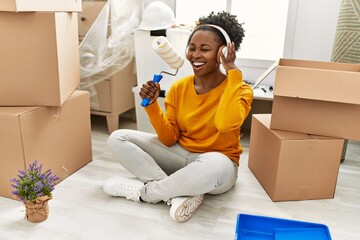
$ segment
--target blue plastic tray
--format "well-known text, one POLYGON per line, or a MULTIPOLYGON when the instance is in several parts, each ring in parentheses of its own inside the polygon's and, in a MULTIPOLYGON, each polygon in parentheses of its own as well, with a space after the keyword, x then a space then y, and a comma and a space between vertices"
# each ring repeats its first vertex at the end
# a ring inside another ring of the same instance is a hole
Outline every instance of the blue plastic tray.
POLYGON ((244 214, 239 214, 237 220, 235 238, 235 240, 264 240, 268 239, 273 240, 310 240, 314 239, 319 240, 332 240, 330 232, 327 226, 323 224, 307 222, 277 218, 263 216, 244 214))

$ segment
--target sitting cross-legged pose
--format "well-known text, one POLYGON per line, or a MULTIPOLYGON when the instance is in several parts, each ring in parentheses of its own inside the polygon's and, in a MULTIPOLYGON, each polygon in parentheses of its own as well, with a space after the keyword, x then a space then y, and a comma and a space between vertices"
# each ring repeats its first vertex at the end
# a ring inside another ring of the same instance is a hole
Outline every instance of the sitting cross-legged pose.
POLYGON ((242 73, 235 64, 236 52, 240 47, 244 34, 244 30, 237 20, 235 16, 225 12, 220 12, 216 14, 212 12, 208 16, 200 18, 198 25, 190 35, 186 52, 186 58, 191 64, 194 74, 180 79, 173 83, 165 98, 165 113, 160 107, 157 100, 160 92, 160 85, 150 80, 142 85, 139 95, 150 100, 150 105, 145 110, 157 134, 133 130, 121 129, 113 132, 108 139, 108 144, 114 157, 122 166, 137 178, 132 178, 121 176, 115 176, 105 181, 102 189, 108 194, 129 199, 138 202, 156 203, 163 201, 170 205, 170 216, 175 220, 181 222, 188 220, 202 203, 205 194, 221 194, 231 189, 236 182, 240 156, 242 149, 240 142, 240 128, 250 111, 253 98, 253 91, 251 87, 243 82, 242 73))

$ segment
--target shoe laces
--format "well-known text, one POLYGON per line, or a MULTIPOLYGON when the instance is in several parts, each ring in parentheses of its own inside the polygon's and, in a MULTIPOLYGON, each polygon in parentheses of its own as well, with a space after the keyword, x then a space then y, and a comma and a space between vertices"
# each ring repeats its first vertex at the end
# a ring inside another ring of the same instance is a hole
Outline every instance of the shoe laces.
POLYGON ((140 191, 133 191, 127 195, 126 198, 126 199, 135 201, 136 202, 140 202, 140 191))
POLYGON ((138 202, 140 201, 140 187, 124 184, 121 184, 121 188, 120 189, 119 194, 126 197, 126 199, 131 200, 138 202))

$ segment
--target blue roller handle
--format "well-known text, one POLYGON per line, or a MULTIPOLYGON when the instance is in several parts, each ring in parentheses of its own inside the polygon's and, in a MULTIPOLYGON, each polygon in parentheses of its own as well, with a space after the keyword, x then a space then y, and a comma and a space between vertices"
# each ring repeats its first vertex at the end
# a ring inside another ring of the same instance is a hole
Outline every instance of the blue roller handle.
MULTIPOLYGON (((159 83, 160 81, 163 77, 161 74, 154 74, 153 78, 153 82, 159 83)), ((146 98, 143 98, 141 104, 141 106, 146 107, 148 107, 150 103, 150 100, 146 98)))

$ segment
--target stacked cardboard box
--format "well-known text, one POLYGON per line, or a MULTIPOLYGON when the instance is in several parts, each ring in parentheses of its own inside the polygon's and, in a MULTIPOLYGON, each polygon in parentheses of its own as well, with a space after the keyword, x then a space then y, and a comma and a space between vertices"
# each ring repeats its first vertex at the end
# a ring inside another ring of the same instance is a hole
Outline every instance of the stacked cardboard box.
POLYGON ((43 169, 50 169, 62 180, 92 160, 89 92, 75 90, 80 82, 80 67, 79 62, 77 12, 81 11, 81 0, 3 0, 0 5, 0 105, 0 196, 12 198, 9 179, 17 176, 19 170, 25 170, 28 165, 36 160, 43 165, 43 169))
POLYGON ((250 148, 248 165, 268 194, 273 201, 279 201, 334 198, 336 183, 344 139, 360 140, 360 96, 357 92, 360 86, 360 64, 352 64, 299 60, 281 59, 278 63, 274 65, 276 69, 272 115, 254 115, 251 130, 250 148))

